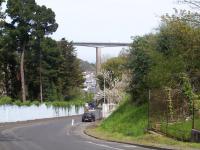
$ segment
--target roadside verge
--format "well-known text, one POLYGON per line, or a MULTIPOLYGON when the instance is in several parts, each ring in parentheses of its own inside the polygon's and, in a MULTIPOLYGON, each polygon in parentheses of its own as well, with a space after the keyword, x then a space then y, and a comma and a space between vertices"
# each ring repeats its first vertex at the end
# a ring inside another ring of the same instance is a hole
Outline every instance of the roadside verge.
POLYGON ((99 128, 99 123, 97 124, 93 124, 85 128, 84 133, 85 134, 88 136, 101 140, 103 140, 111 142, 115 142, 124 144, 128 144, 146 148, 161 150, 198 150, 199 148, 199 144, 195 143, 187 143, 176 141, 172 139, 165 137, 161 135, 148 134, 142 137, 135 138, 127 136, 124 136, 120 134, 116 133, 111 133, 104 131, 99 128))

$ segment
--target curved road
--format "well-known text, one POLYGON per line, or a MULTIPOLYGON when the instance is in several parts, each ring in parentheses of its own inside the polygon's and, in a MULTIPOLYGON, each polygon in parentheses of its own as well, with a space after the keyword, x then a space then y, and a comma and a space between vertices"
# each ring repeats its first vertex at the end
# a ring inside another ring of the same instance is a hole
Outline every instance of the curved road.
POLYGON ((9 128, 0 132, 0 150, 144 150, 147 148, 141 148, 136 146, 111 142, 102 141, 100 140, 94 139, 83 134, 82 130, 88 123, 80 123, 81 117, 77 116, 75 117, 71 117, 59 119, 56 119, 48 121, 32 123, 28 125, 22 125, 18 127, 9 128), (73 118, 75 121, 75 125, 72 127, 71 123, 73 118))

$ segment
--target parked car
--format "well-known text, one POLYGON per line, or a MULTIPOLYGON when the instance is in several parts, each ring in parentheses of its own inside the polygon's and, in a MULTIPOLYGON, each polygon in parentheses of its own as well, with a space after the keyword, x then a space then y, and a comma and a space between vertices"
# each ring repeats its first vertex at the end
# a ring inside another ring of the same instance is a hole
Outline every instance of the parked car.
POLYGON ((95 115, 91 112, 85 112, 82 116, 82 122, 91 122, 95 121, 95 115))

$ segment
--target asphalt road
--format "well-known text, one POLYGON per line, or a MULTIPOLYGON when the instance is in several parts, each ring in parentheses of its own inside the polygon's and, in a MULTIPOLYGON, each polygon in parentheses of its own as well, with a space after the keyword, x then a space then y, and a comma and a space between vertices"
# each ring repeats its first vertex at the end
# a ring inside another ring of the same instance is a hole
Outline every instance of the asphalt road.
POLYGON ((94 139, 83 134, 82 130, 88 123, 80 123, 81 117, 76 115, 76 117, 72 117, 61 119, 57 119, 45 122, 34 123, 27 125, 23 125, 16 127, 9 128, 0 132, 0 150, 147 150, 147 149, 131 145, 115 143, 113 142, 108 142, 94 139), (75 126, 71 126, 73 118, 75 121, 75 126))

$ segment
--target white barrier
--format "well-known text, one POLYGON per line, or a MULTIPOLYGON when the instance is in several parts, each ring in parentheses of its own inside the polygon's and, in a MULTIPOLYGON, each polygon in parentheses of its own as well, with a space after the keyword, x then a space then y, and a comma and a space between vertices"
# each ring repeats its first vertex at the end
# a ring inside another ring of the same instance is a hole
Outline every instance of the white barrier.
POLYGON ((102 106, 102 116, 103 118, 107 118, 115 109, 116 108, 116 104, 111 103, 109 104, 105 104, 105 102, 102 106))

